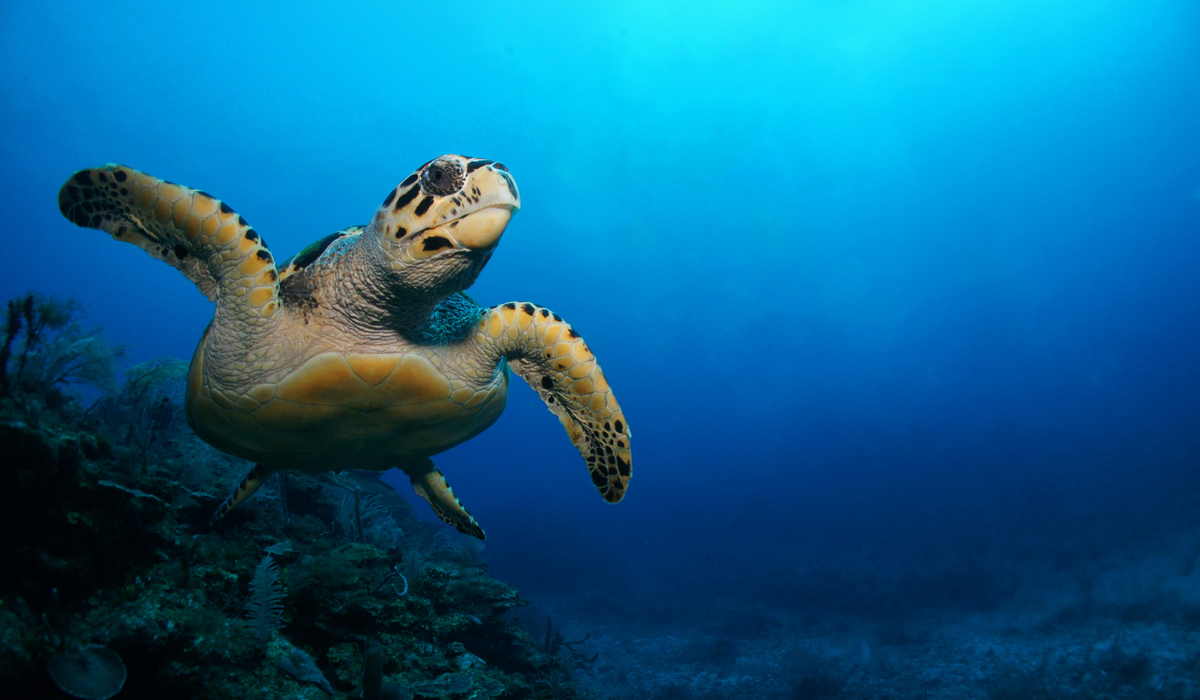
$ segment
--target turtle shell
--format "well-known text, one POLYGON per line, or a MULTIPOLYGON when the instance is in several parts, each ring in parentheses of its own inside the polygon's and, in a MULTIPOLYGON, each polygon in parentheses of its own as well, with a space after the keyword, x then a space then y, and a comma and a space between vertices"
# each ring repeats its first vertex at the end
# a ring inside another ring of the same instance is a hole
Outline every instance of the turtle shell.
POLYGON ((429 457, 470 439, 494 423, 505 407, 509 374, 503 371, 481 389, 447 375, 425 355, 416 352, 398 353, 326 352, 315 355, 273 383, 261 383, 236 394, 213 386, 204 372, 207 332, 198 346, 189 371, 185 401, 186 416, 198 436, 221 450, 258 463, 315 473, 344 468, 380 470, 429 457))

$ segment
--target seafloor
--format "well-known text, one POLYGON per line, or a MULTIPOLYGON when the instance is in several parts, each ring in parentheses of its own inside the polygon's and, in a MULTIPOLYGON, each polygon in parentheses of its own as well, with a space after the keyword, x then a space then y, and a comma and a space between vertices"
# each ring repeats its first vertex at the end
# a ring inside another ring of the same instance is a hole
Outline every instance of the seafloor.
POLYGON ((1123 619, 1122 615, 1072 620, 1047 620, 1014 624, 1011 610, 992 614, 962 617, 932 616, 882 628, 869 622, 814 626, 807 620, 784 614, 755 620, 758 629, 737 634, 700 623, 671 627, 657 624, 643 627, 629 621, 613 626, 581 614, 564 618, 567 627, 592 629, 591 643, 601 658, 592 670, 576 672, 573 681, 579 687, 603 689, 603 697, 693 700, 821 700, 1003 700, 1200 698, 1200 624, 1168 619, 1123 619))
POLYGON ((781 608, 743 597, 679 592, 650 576, 638 585, 648 608, 614 619, 597 591, 585 589, 528 602, 513 587, 491 577, 477 542, 414 519, 407 504, 374 474, 348 473, 279 477, 213 527, 207 520, 249 465, 210 450, 189 432, 177 403, 184 363, 164 359, 120 369, 121 350, 80 325, 79 305, 30 294, 10 302, 0 360, 0 452, 7 487, 0 492, 4 545, 0 550, 0 695, 6 698, 396 698, 823 699, 900 699, 1200 698, 1200 531, 1178 533, 1071 573, 1025 571, 1000 602, 972 609, 928 606, 901 614, 875 615, 781 608))

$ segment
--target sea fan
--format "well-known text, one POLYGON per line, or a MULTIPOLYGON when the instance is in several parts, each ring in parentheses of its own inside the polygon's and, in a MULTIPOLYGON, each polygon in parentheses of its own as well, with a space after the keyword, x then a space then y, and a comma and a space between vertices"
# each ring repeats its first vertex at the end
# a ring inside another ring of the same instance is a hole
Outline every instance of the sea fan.
POLYGON ((268 641, 273 631, 283 627, 282 613, 284 592, 278 578, 278 572, 273 558, 268 554, 262 560, 256 568, 255 574, 249 585, 250 595, 245 606, 246 619, 251 622, 253 632, 262 641, 268 641))

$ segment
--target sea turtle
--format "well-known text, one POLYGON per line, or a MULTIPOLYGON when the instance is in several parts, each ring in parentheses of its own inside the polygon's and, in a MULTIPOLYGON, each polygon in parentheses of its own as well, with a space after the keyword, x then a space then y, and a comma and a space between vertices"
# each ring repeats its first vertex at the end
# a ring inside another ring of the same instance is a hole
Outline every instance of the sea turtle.
POLYGON ((388 194, 369 223, 329 234, 278 267, 261 236, 227 204, 207 194, 117 164, 76 172, 59 191, 62 215, 79 226, 99 229, 177 268, 216 304, 215 317, 204 332, 191 361, 184 400, 186 417, 197 435, 220 450, 257 464, 212 517, 215 522, 281 469, 313 473, 350 468, 379 471, 399 466, 442 521, 483 540, 483 530, 457 499, 430 457, 472 438, 496 421, 506 404, 510 368, 527 381, 561 421, 586 462, 593 483, 607 502, 621 501, 631 475, 630 428, 594 356, 578 333, 554 312, 527 302, 510 302, 484 309, 464 293, 490 258, 520 200, 516 184, 504 164, 449 154, 422 165, 388 194))

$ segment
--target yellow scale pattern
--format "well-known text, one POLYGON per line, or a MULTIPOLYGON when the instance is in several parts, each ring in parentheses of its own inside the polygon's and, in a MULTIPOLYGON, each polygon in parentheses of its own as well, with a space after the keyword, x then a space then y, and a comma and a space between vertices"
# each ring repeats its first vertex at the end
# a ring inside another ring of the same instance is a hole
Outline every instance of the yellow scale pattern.
POLYGON ((149 254, 178 268, 211 299, 215 299, 253 325, 256 319, 269 319, 280 309, 278 275, 273 259, 261 238, 237 213, 220 201, 200 191, 165 181, 123 166, 110 165, 76 172, 60 191, 59 204, 63 214, 77 224, 103 230, 117 240, 137 245, 149 254))
POLYGON ((572 441, 586 461, 593 483, 607 502, 618 503, 626 491, 631 473, 631 437, 628 424, 606 379, 593 354, 580 336, 565 322, 548 310, 528 303, 514 302, 495 307, 478 324, 475 340, 482 345, 494 344, 508 359, 513 369, 529 383, 559 418, 572 441))

